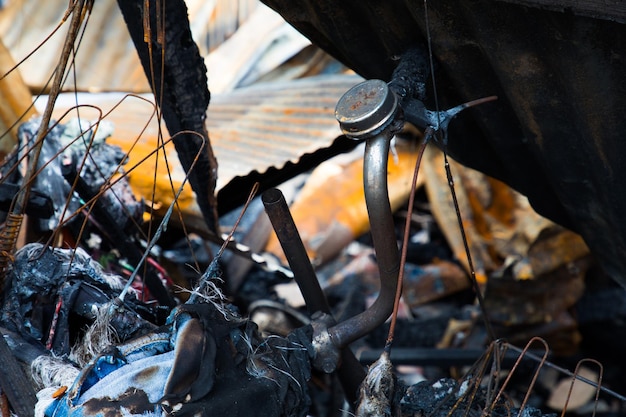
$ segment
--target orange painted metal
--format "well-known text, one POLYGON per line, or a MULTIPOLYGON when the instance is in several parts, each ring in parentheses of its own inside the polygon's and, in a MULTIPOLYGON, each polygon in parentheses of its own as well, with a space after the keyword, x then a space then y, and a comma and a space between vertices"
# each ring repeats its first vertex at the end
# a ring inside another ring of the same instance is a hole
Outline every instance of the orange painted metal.
MULTIPOLYGON (((369 230, 369 223, 363 187, 363 148, 359 147, 349 156, 339 156, 323 163, 313 171, 307 182, 291 207, 292 214, 310 257, 315 264, 321 264, 333 258, 340 250, 357 237, 369 230)), ((394 211, 407 201, 414 167, 418 152, 417 143, 397 140, 396 146, 397 160, 392 153, 389 157, 388 180, 391 207, 394 211)), ((282 252, 276 238, 272 235, 266 249, 282 258, 282 252)))

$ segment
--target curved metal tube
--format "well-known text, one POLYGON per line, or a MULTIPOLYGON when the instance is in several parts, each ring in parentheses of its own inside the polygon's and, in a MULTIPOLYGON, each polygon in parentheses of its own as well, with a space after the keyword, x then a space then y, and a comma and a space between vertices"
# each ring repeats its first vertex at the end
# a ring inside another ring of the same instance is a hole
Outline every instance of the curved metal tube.
POLYGON ((341 348, 372 331, 389 317, 393 309, 394 300, 398 279, 400 260, 399 250, 395 236, 393 217, 388 195, 387 171, 390 142, 393 134, 392 129, 386 129, 381 133, 367 140, 364 158, 364 186, 366 203, 371 227, 371 233, 380 273, 381 286, 379 296, 371 307, 364 312, 359 314, 328 329, 329 334, 334 345, 341 348))

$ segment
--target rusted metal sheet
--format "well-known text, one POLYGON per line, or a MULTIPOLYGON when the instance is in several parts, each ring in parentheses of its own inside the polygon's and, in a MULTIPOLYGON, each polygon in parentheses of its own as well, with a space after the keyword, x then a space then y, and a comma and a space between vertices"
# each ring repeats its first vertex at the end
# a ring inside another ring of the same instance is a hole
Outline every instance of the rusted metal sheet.
MULTIPOLYGON (((426 47, 429 32, 434 56, 439 104, 444 108, 487 95, 498 95, 498 101, 477 107, 460 116, 450 126, 448 152, 461 162, 506 182, 527 196, 538 212, 580 233, 608 273, 626 287, 626 223, 621 220, 626 209, 626 195, 623 191, 626 119, 626 81, 624 77, 626 42, 626 26, 620 23, 620 9, 606 5, 602 19, 560 11, 494 0, 424 2, 420 0, 399 0, 390 2, 347 0, 339 3, 326 0, 307 0, 295 3, 287 0, 264 0, 315 43, 366 78, 378 78, 388 81, 401 53, 413 46, 426 47)), ((434 108, 434 91, 430 87, 428 107, 434 108)))
POLYGON ((215 96, 212 100, 207 117, 207 125, 222 165, 226 165, 231 174, 221 175, 218 188, 222 187, 236 175, 253 170, 264 171, 271 166, 281 168, 288 162, 296 163, 303 154, 314 152, 322 145, 327 146, 341 133, 334 117, 334 108, 337 100, 346 90, 361 80, 357 76, 328 76, 281 83, 270 83, 235 91, 229 94, 215 96))
MULTIPOLYGON (((322 265, 335 257, 352 241, 370 229, 363 185, 363 147, 358 147, 353 152, 325 161, 313 170, 290 208, 312 262, 316 265, 322 265)), ((387 174, 390 204, 393 211, 398 210, 407 200, 411 189, 412 175, 419 151, 417 143, 396 139, 394 155, 389 154, 387 174)), ((265 249, 282 259, 283 255, 275 235, 272 235, 265 249)), ((424 176, 419 176, 417 188, 424 183, 424 176)))
POLYGON ((253 181, 262 179, 264 189, 278 184, 292 175, 314 166, 331 155, 350 148, 354 143, 336 142, 341 134, 334 115, 335 104, 346 90, 360 81, 360 77, 349 75, 333 75, 307 78, 288 82, 269 83, 235 91, 229 94, 214 97, 208 110, 207 125, 213 146, 219 162, 218 197, 220 207, 226 207, 227 199, 242 202, 249 191, 253 181), (277 170, 289 171, 283 177, 277 170), (319 152, 329 152, 319 156, 315 154, 319 152))
MULTIPOLYGON (((17 142, 18 125, 14 122, 23 116, 26 120, 32 116, 37 112, 31 107, 32 101, 31 95, 22 78, 20 72, 14 71, 4 78, 0 79, 0 159, 3 159, 13 148, 17 142)), ((15 65, 11 55, 0 38, 0 74, 7 74, 15 65)))
POLYGON ((300 53, 304 48, 311 47, 310 42, 284 21, 281 16, 262 4, 237 30, 233 35, 208 54, 205 59, 211 92, 216 94, 230 91, 238 87, 249 85, 261 77, 274 70, 279 70, 282 64, 300 53))
MULTIPOLYGON (((148 91, 148 84, 116 3, 112 0, 95 2, 74 63, 77 76, 76 84, 71 76, 66 86, 85 91, 112 90, 135 91, 148 91), (114 64, 120 71, 110 71, 114 64)), ((55 0, 43 2, 23 0, 8 3, 0 12, 0 34, 16 61, 20 61, 27 57, 55 28, 63 19, 68 7, 68 2, 63 0, 55 0)), ((57 63, 67 31, 67 25, 64 25, 48 40, 44 46, 30 56, 20 68, 24 80, 33 90, 38 91, 44 88, 57 63)))
MULTIPOLYGON (((149 92, 149 86, 115 0, 100 0, 94 2, 75 62, 76 83, 71 78, 66 87, 83 91, 120 91, 149 92)), ((52 0, 44 2, 32 0, 15 0, 4 4, 0 11, 0 35, 16 61, 24 59, 46 38, 63 19, 69 4, 66 0, 52 0)), ((187 0, 193 36, 204 57, 228 39, 257 8, 258 0, 217 0, 211 1, 187 0)), ((64 26, 19 68, 27 84, 35 90, 43 89, 57 62, 67 30, 64 26)))
MULTIPOLYGON (((280 179, 279 170, 288 166, 289 175, 307 168, 299 166, 303 159, 333 146, 341 134, 334 115, 334 105, 345 90, 362 80, 351 74, 313 77, 296 81, 263 84, 212 97, 206 123, 212 145, 218 161, 218 198, 221 207, 230 208, 242 203, 249 191, 255 178, 265 178, 264 185, 269 188, 280 179)), ((105 94, 66 94, 57 102, 56 117, 60 117, 77 102, 100 108, 115 128, 111 142, 131 151, 127 169, 139 163, 158 147, 158 127, 149 96, 127 96, 109 93, 105 94)), ((152 156, 130 173, 131 186, 146 198, 162 204, 165 211, 174 193, 170 184, 171 178, 175 190, 183 182, 184 175, 172 146, 168 143, 165 154, 160 151, 158 161, 152 156), (152 185, 156 176, 157 195, 152 197, 152 185)), ((181 207, 189 216, 188 220, 198 228, 203 229, 195 199, 190 190, 185 190, 179 201, 181 207)), ((80 108, 80 117, 95 120, 99 114, 94 108, 80 108)), ((163 126, 163 137, 167 140, 167 132, 163 126)))

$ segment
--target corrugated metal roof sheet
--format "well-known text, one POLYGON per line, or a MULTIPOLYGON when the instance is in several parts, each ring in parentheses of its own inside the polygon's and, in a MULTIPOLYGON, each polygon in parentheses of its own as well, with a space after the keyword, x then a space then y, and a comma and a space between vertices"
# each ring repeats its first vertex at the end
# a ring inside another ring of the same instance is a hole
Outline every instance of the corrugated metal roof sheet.
MULTIPOLYGON (((65 90, 77 89, 81 91, 116 91, 149 92, 149 87, 121 14, 115 0, 99 0, 94 3, 75 61, 76 82, 70 77, 65 90)), ((17 62, 27 57, 61 23, 68 6, 67 0, 51 0, 43 2, 34 0, 17 0, 7 3, 0 11, 0 36, 17 62)), ((191 30, 203 56, 207 56, 226 41, 256 12, 265 15, 271 13, 275 17, 271 21, 296 33, 282 18, 256 0, 187 0, 191 30)), ((27 85, 36 91, 44 87, 57 63, 67 30, 66 23, 37 51, 19 68, 27 85)), ((228 65, 236 72, 237 56, 231 56, 228 65)), ((274 34, 269 33, 266 40, 268 45, 272 44, 274 34)), ((225 53, 218 53, 220 63, 224 65, 225 53)), ((219 67, 211 78, 216 79, 223 70, 219 67)), ((299 49, 296 43, 291 53, 296 53, 299 49)))
POLYGON ((211 139, 219 164, 218 190, 236 176, 243 176, 254 170, 262 173, 270 167, 281 168, 289 161, 295 163, 305 154, 313 152, 324 147, 329 147, 341 132, 334 116, 335 104, 345 91, 362 79, 356 76, 318 76, 294 81, 259 85, 216 96, 212 101, 208 111, 207 125, 211 139))
MULTIPOLYGON (((285 82, 265 83, 223 94, 213 96, 210 104, 206 122, 211 142, 219 163, 218 190, 235 177, 247 175, 251 171, 264 172, 270 167, 281 168, 289 161, 296 163, 301 156, 329 146, 341 133, 334 115, 335 104, 343 93, 363 79, 354 75, 326 75, 285 82)), ((129 96, 121 102, 124 95, 115 93, 91 94, 75 94, 68 93, 61 96, 54 113, 57 118, 77 103, 100 107, 104 113, 112 112, 105 119, 114 124, 116 142, 127 143, 126 148, 141 134, 140 143, 155 148, 158 127, 154 118, 150 121, 153 109, 151 96, 129 96)), ((97 114, 93 109, 79 108, 81 117, 91 119, 97 118, 97 114)), ((43 101, 37 101, 37 107, 43 111, 43 101)), ((168 137, 167 130, 163 127, 164 137, 168 137)))
MULTIPOLYGON (((271 168, 281 169, 289 162, 296 163, 305 155, 331 146, 341 133, 334 115, 335 104, 343 93, 363 79, 354 75, 326 75, 285 82, 267 83, 237 90, 226 94, 214 95, 210 104, 206 123, 213 148, 219 164, 217 192, 234 179, 246 176, 253 172, 264 173, 271 168)), ((115 130, 111 141, 130 151, 131 159, 127 167, 131 167, 157 147, 158 126, 155 119, 150 120, 153 108, 147 101, 130 96, 120 103, 124 95, 114 93, 84 94, 63 94, 57 103, 55 114, 57 119, 77 102, 99 107, 106 115, 105 119, 113 123, 115 130)), ((146 190, 146 198, 167 203, 171 198, 170 177, 176 186, 184 179, 184 173, 179 164, 173 146, 167 146, 167 156, 170 169, 168 174, 162 152, 157 172, 157 182, 163 182, 162 192, 170 195, 151 196, 151 182, 156 165, 154 158, 142 164, 141 169, 131 174, 131 185, 146 190)), ((98 113, 92 108, 80 108, 80 118, 91 119, 98 118, 98 113)), ((187 203, 186 213, 199 212, 193 203, 191 208, 187 203)), ((43 102, 38 102, 36 106, 43 109, 43 102)), ((147 94, 141 98, 152 100, 147 94)), ((165 127, 163 137, 168 137, 165 127)), ((75 112, 69 117, 77 116, 75 112)), ((188 193, 188 198, 194 198, 188 193)))
MULTIPOLYGON (((94 1, 94 6, 75 61, 76 74, 78 75, 77 86, 79 90, 102 90, 147 91, 148 85, 134 48, 115 0, 94 1), (120 70, 111 71, 112 66, 120 70)), ((11 2, 0 11, 0 33, 6 46, 10 49, 15 60, 19 62, 30 54, 55 28, 62 20, 69 3, 65 0, 35 1, 23 0, 11 2)), ((56 33, 19 68, 27 84, 36 90, 41 89, 47 82, 57 64, 67 29, 67 23, 56 33)))

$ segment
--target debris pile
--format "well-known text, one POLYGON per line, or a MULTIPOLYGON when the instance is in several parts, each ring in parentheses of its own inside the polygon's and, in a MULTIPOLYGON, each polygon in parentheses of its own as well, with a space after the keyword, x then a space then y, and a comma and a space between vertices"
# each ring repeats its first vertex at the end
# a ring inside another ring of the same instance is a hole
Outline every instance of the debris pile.
MULTIPOLYGON (((490 351, 488 334, 468 280, 469 270, 451 230, 441 226, 449 221, 445 202, 438 199, 442 173, 436 174, 440 154, 428 149, 422 164, 430 176, 420 181, 413 209, 404 278, 404 290, 395 340, 384 372, 373 366, 369 372, 383 372, 357 402, 354 380, 341 382, 319 369, 319 319, 307 312, 282 251, 260 220, 266 216, 255 198, 240 223, 233 214, 221 218, 222 224, 240 224, 235 238, 245 240, 260 232, 253 240, 265 242, 242 270, 241 245, 225 253, 198 237, 181 235, 177 227, 167 229, 155 245, 144 238, 144 204, 131 192, 122 170, 124 155, 105 142, 107 130, 82 130, 91 123, 55 124, 40 164, 42 173, 33 187, 33 199, 50 196, 48 212, 30 211, 27 233, 64 244, 62 249, 46 243, 25 242, 10 261, 3 292, 0 322, 4 339, 39 393, 35 411, 37 416, 125 414, 130 415, 173 415, 226 413, 236 407, 247 415, 307 415, 332 416, 352 407, 358 415, 422 415, 466 413, 502 413, 520 406, 524 413, 538 415, 570 405, 556 387, 569 384, 566 376, 558 385, 550 367, 534 361, 529 353, 504 352, 490 362, 482 356, 490 351), (515 376, 509 384, 497 385, 508 369, 515 376), (96 145, 68 145, 72 136, 96 145), (513 403, 505 402, 500 392, 506 387, 513 403), (491 366, 501 369, 488 377, 484 369, 491 366), (540 377, 536 384, 527 378, 534 373, 540 377), (461 378, 462 369, 474 369, 461 378), (282 266, 269 268, 270 260, 282 266), (187 264, 196 262, 195 273, 187 264), (521 402, 528 393, 531 403, 521 402)), ((583 325, 611 318, 584 312, 593 295, 583 293, 587 274, 599 274, 581 238, 535 215, 521 197, 492 180, 454 164, 453 169, 467 231, 488 314, 497 334, 520 346, 540 335, 551 344, 550 360, 565 363, 594 349, 575 319, 583 317, 583 325)), ((380 276, 366 221, 355 216, 340 227, 341 210, 365 213, 365 197, 357 191, 361 176, 342 173, 337 169, 359 172, 362 166, 357 151, 323 163, 294 187, 291 211, 333 317, 327 328, 367 311, 380 292, 380 276), (338 184, 317 180, 332 174, 354 190, 320 204, 310 200, 334 194, 338 184)), ((394 183, 393 177, 404 178, 412 167, 404 161, 415 157, 415 138, 407 131, 395 139, 396 154, 389 157, 391 190, 398 242, 409 211, 406 202, 410 188, 394 183)), ((384 323, 351 345, 361 369, 377 361, 389 326, 384 323)), ((3 166, 3 176, 20 185, 17 156, 12 154, 3 166)), ((585 404, 571 404, 582 410, 590 404, 611 409, 617 401, 587 395, 585 404)), ((603 376, 587 369, 579 374, 597 383, 603 376)), ((621 379, 608 375, 601 384, 610 389, 621 379)), ((21 137, 28 141, 28 132, 37 120, 23 126, 21 137)), ((596 294, 609 293, 611 287, 603 286, 596 294)))
MULTIPOLYGON (((454 117, 469 107, 495 105, 496 96, 475 99, 447 110, 431 110, 427 95, 429 74, 435 67, 430 43, 403 45, 399 56, 366 66, 376 73, 389 66, 389 82, 377 79, 362 80, 312 46, 266 7, 240 0, 231 15, 252 17, 231 39, 216 29, 224 44, 203 58, 205 46, 194 43, 185 1, 119 4, 156 99, 71 94, 69 103, 52 110, 82 27, 91 11, 91 2, 79 0, 62 20, 72 15, 72 25, 44 114, 6 128, 16 146, 0 146, 7 153, 0 174, 0 417, 237 415, 256 416, 494 416, 551 417, 558 413, 621 415, 625 410, 626 363, 623 353, 626 295, 603 273, 599 259, 617 260, 597 252, 598 239, 590 239, 588 222, 580 227, 597 249, 592 256, 581 236, 536 214, 526 198, 503 183, 448 159, 447 149, 460 150, 459 130, 447 131, 454 117), (256 80, 283 80, 333 67, 333 75, 247 86, 256 80), (209 105, 205 62, 211 74, 227 74, 212 83, 219 95, 209 105), (265 48, 269 61, 288 62, 281 70, 251 56, 265 48), (231 70, 228 54, 246 57, 239 71, 231 70), (123 128, 113 139, 113 119, 123 128), (107 110, 84 104, 97 99, 107 110), (139 118, 145 130, 135 133, 139 118), (263 25, 263 37, 252 25, 263 25), (163 138, 166 124, 172 137, 163 138)), ((563 207, 551 208, 548 200, 537 205, 558 218, 563 207)), ((550 187, 540 187, 527 193, 545 196, 550 187)), ((403 28, 379 34, 394 38, 403 28)))

